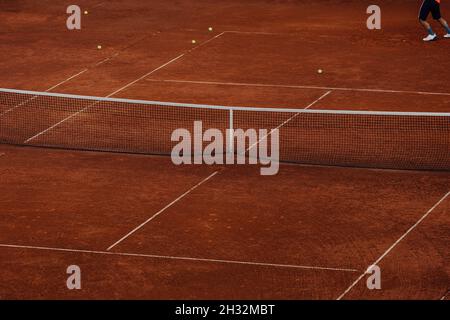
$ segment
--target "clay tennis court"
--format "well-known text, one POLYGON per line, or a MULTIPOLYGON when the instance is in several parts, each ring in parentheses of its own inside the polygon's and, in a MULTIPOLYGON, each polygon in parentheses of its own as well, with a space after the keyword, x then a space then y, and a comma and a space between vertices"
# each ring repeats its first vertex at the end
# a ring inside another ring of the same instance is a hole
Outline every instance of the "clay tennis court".
MULTIPOLYGON (((77 1, 83 11, 82 30, 70 31, 66 29, 67 1, 0 1, 0 88, 16 91, 0 91, 0 299, 448 299, 449 282, 450 184, 450 63, 448 59, 450 41, 440 40, 428 45, 420 41, 421 30, 417 23, 418 1, 377 1, 383 11, 383 30, 371 31, 366 28, 366 9, 370 1, 207 1, 179 0, 175 5, 165 1, 77 1), (198 115, 214 122, 219 116, 207 106, 257 108, 259 117, 274 127, 283 119, 275 109, 306 110, 321 126, 302 130, 296 140, 295 119, 287 131, 292 141, 276 176, 261 176, 258 165, 174 165, 166 151, 168 144, 161 128, 186 124, 198 115), (160 105, 145 105, 136 101, 155 101, 206 106, 197 113, 166 122, 160 105), (366 269, 376 263, 382 270, 382 290, 368 290, 366 269), (66 268, 74 264, 82 269, 82 290, 68 290, 66 268), (294 151, 301 146, 304 141, 312 155, 305 161, 294 151), (105 106, 75 104, 88 96, 97 104, 112 98, 105 106), (340 136, 353 138, 342 144, 320 144, 340 136), (366 140, 377 146, 376 154, 364 154, 366 140), (147 152, 146 145, 162 145, 162 152, 147 152), (339 121, 342 111, 358 112, 355 116, 339 121), (356 127, 361 117, 375 129, 356 127), (60 94, 75 103, 62 104, 60 94), (360 142, 358 132, 371 138, 360 142), (118 103, 124 99, 132 104, 118 103)), ((442 10, 450 12, 449 4, 443 3, 442 10)))

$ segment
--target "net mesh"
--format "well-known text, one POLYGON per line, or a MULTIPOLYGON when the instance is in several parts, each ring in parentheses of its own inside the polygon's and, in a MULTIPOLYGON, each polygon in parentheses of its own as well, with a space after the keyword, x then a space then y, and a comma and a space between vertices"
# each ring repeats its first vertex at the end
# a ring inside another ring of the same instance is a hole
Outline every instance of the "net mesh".
POLYGON ((174 129, 184 128, 194 133, 194 121, 202 121, 203 131, 212 128, 218 129, 225 133, 225 129, 279 129, 280 161, 306 164, 397 169, 434 170, 450 170, 450 113, 357 112, 352 111, 273 109, 207 106, 79 96, 0 89, 0 143, 82 150, 170 155, 175 143, 170 140, 174 129))

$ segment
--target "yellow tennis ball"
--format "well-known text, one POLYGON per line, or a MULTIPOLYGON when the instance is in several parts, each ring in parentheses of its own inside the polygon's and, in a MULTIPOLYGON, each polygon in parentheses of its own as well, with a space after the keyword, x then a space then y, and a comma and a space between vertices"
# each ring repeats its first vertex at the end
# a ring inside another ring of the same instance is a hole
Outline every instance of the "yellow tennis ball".
POLYGON ((102 49, 102 47, 103 46, 99 45, 98 44, 97 49, 101 50, 99 49, 102 49))
POLYGON ((323 70, 321 69, 319 69, 317 70, 318 74, 322 74, 323 72, 323 70))
POLYGON ((196 44, 196 40, 192 40, 192 44, 196 44))
POLYGON ((88 11, 87 10, 83 12, 85 13, 83 14, 88 15, 88 11))
POLYGON ((214 30, 212 29, 214 28, 210 27, 208 29, 210 32, 214 30))

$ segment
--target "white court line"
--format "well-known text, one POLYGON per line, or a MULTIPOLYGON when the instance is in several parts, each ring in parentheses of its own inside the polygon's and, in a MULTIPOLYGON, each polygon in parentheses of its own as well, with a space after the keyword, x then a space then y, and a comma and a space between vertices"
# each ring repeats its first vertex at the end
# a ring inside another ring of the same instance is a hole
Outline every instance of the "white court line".
MULTIPOLYGON (((450 195, 450 191, 446 194, 435 204, 412 226, 396 241, 373 263, 370 265, 378 265, 396 246, 410 233, 437 207, 450 195)), ((341 300, 352 288, 356 286, 367 273, 367 271, 365 271, 337 298, 337 300, 341 300)))
MULTIPOLYGON (((95 102, 90 105, 86 106, 85 108, 81 109, 49 127, 44 130, 25 140, 24 143, 25 144, 52 130, 62 124, 71 119, 84 112, 91 107, 97 104, 99 102, 95 102)), ((179 56, 162 65, 143 76, 133 81, 119 89, 106 96, 108 98, 116 94, 132 85, 148 76, 149 75, 161 69, 185 55, 186 54, 183 54, 179 56)))
MULTIPOLYGON (((267 138, 269 136, 276 130, 280 129, 283 126, 291 121, 296 117, 302 113, 300 112, 298 112, 282 123, 277 127, 276 128, 271 130, 268 134, 264 136, 259 140, 249 147, 246 151, 247 152, 257 145, 263 140, 267 138)), ((317 99, 304 108, 303 110, 306 110, 310 108, 319 102, 331 93, 333 91, 329 90, 331 91, 328 91, 317 99)))
POLYGON ((111 57, 108 57, 102 60, 95 64, 95 66, 98 66, 112 59, 112 57, 114 57, 118 55, 117 53, 111 57))
POLYGON ((277 33, 273 32, 255 31, 242 31, 226 30, 228 31, 224 31, 224 33, 244 34, 263 35, 280 35, 280 36, 284 35, 288 36, 290 35, 294 36, 298 36, 298 34, 290 33, 277 33))
MULTIPOLYGON (((80 72, 71 76, 57 84, 45 90, 45 92, 48 92, 69 81, 79 76, 89 70, 86 68, 80 72)), ((32 97, 6 110, 0 114, 0 118, 1 117, 14 110, 20 107, 37 98, 37 96, 32 96, 32 97)))
POLYGON ((102 2, 97 4, 93 6, 92 7, 92 8, 96 8, 104 5, 106 2, 102 2))
POLYGON ((166 63, 151 71, 139 78, 120 88, 107 96, 106 95, 107 98, 111 97, 120 92, 151 75, 156 72, 164 68, 185 56, 188 53, 202 46, 219 37, 225 33, 221 33, 217 35, 193 48, 169 61, 166 63))
POLYGON ((450 290, 449 290, 439 299, 441 300, 445 300, 446 299, 450 292, 450 290))
MULTIPOLYGON (((124 90, 138 82, 146 78, 156 72, 162 69, 180 59, 193 50, 200 47, 205 44, 219 37, 225 33, 221 33, 208 40, 203 43, 198 45, 196 48, 188 50, 188 51, 174 58, 153 70, 147 73, 133 81, 118 89, 106 96, 106 98, 112 97, 114 95, 124 90)), ((24 141, 25 144, 31 141, 53 129, 81 113, 85 111, 97 103, 93 104, 88 106, 65 118, 46 129, 38 133, 24 141)))
POLYGON ((90 69, 86 68, 85 69, 76 74, 73 75, 59 83, 47 89, 46 92, 48 92, 52 90, 69 81, 75 78, 88 71, 90 69))
POLYGON ((321 90, 344 91, 366 92, 379 93, 388 93, 405 94, 428 95, 446 96, 450 96, 450 93, 442 92, 414 91, 413 91, 382 89, 358 88, 335 87, 321 86, 295 85, 261 84, 263 83, 247 83, 231 82, 209 81, 181 80, 171 79, 148 79, 148 81, 161 82, 180 83, 212 85, 236 86, 253 87, 283 88, 292 89, 310 89, 321 90))
POLYGON ((227 32, 222 32, 213 37, 209 39, 204 42, 201 43, 195 47, 189 50, 188 52, 191 52, 201 47, 218 38, 225 34, 227 32))
MULTIPOLYGON (((135 45, 138 41, 142 41, 144 39, 149 36, 145 36, 135 41, 137 42, 133 42, 128 46, 118 50, 120 51, 115 53, 111 56, 104 59, 98 62, 94 65, 94 67, 98 67, 106 62, 111 60, 118 56, 121 52, 135 45)), ((92 69, 93 68, 86 68, 81 71, 71 76, 49 88, 45 90, 45 92, 49 92, 55 89, 65 83, 78 77, 88 71, 92 69)), ((0 112, 0 117, 4 116, 4 115, 29 102, 37 98, 37 96, 33 96, 33 97, 1 113, 0 112)), ((155 36, 155 33, 150 34, 155 36)))
POLYGON ((8 113, 25 104, 37 98, 39 96, 33 96, 28 99, 14 106, 9 109, 5 110, 4 112, 0 113, 0 117, 2 117, 8 113))
POLYGON ((31 246, 20 245, 0 244, 0 247, 4 248, 23 249, 37 250, 61 252, 78 253, 104 255, 115 256, 136 257, 160 259, 173 260, 216 263, 224 264, 247 265, 266 267, 285 268, 302 269, 349 272, 357 272, 360 270, 348 268, 340 268, 316 266, 282 264, 271 263, 255 262, 233 260, 229 260, 188 257, 172 256, 143 254, 134 253, 114 252, 109 251, 87 250, 79 249, 57 248, 53 247, 31 246))
POLYGON ((33 140, 51 130, 55 128, 61 124, 72 118, 85 111, 89 108, 99 103, 97 102, 95 102, 81 109, 67 117, 44 130, 29 138, 23 142, 25 144, 33 140))
POLYGON ((139 78, 118 89, 110 94, 106 96, 108 98, 122 91, 140 81, 154 73, 178 60, 184 56, 185 56, 186 53, 184 53, 180 55, 167 62, 160 66, 155 69, 154 69, 146 74, 145 74, 139 78))
POLYGON ((216 171, 210 175, 192 187, 184 193, 171 202, 163 208, 148 219, 128 233, 116 242, 106 249, 109 251, 129 237, 154 219, 166 210, 172 206, 186 196, 203 184, 216 175, 220 171, 216 171))
POLYGON ((330 90, 328 91, 317 99, 311 103, 306 107, 304 108, 305 110, 310 108, 319 102, 331 93, 332 93, 332 90, 330 90))
MULTIPOLYGON (((226 30, 228 31, 224 31, 224 33, 229 34, 233 34, 254 35, 263 35, 272 36, 293 37, 303 37, 309 33, 307 32, 298 32, 300 31, 292 32, 278 32, 256 31, 246 31, 230 30, 226 30)), ((322 34, 315 34, 314 37, 317 38, 335 38, 342 39, 342 35, 322 34)), ((390 38, 387 40, 391 40, 394 38, 390 38)))

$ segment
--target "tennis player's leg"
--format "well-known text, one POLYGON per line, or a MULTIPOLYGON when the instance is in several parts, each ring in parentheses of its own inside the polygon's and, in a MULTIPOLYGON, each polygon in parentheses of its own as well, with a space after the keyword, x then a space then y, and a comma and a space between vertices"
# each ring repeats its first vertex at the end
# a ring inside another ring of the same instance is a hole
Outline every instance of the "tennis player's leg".
POLYGON ((438 21, 446 31, 446 35, 444 35, 444 38, 450 38, 450 29, 448 24, 446 20, 442 17, 440 9, 440 4, 435 1, 434 6, 432 6, 431 11, 432 15, 434 20, 438 21))
POLYGON ((427 41, 425 42, 436 40, 437 36, 432 29, 431 25, 426 21, 429 15, 429 14, 433 12, 432 10, 435 3, 438 4, 433 0, 423 0, 423 2, 420 9, 419 16, 419 20, 423 27, 427 30, 428 34, 427 37, 423 38, 423 41, 427 41))
POLYGON ((446 31, 447 33, 448 34, 444 35, 444 38, 450 38, 450 28, 447 22, 444 18, 441 17, 438 21, 439 21, 446 31))

